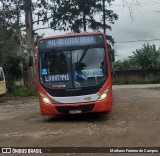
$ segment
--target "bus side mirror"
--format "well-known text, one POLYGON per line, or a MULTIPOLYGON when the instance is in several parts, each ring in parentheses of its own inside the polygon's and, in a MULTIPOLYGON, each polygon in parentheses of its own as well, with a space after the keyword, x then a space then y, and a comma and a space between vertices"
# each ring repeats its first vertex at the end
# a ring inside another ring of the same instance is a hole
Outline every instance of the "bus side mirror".
POLYGON ((115 55, 114 50, 110 49, 109 51, 110 59, 110 65, 112 74, 114 74, 114 71, 113 62, 115 62, 115 55))
POLYGON ((114 61, 115 63, 115 55, 114 50, 110 50, 110 56, 112 64, 114 61))

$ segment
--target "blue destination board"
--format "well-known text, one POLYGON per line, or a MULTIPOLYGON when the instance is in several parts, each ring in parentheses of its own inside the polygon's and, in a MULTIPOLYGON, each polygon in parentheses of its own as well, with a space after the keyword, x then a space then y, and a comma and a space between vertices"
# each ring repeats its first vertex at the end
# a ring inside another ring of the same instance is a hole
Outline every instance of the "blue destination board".
POLYGON ((102 35, 91 35, 93 36, 89 35, 91 36, 83 36, 71 37, 55 38, 41 40, 39 44, 39 48, 57 48, 62 47, 77 46, 81 46, 85 45, 84 46, 88 45, 101 44, 103 43, 103 39, 102 35))

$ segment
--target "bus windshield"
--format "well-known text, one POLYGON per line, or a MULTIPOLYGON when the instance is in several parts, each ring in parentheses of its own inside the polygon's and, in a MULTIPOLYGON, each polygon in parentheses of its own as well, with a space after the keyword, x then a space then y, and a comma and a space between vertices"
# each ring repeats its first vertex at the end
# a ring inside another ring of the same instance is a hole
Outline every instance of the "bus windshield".
POLYGON ((71 50, 72 49, 68 50, 56 50, 52 49, 48 51, 43 50, 39 53, 40 69, 40 82, 46 87, 52 89, 60 89, 79 88, 86 87, 95 86, 103 82, 107 79, 107 67, 105 49, 102 47, 89 47, 85 46, 87 47, 82 47, 76 50, 75 49, 71 50))

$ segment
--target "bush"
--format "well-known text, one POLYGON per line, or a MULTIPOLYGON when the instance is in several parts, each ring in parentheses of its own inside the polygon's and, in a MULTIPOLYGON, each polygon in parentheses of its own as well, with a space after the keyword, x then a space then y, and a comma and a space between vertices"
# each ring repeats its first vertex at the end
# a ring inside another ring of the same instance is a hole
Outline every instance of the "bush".
POLYGON ((37 95, 37 90, 35 89, 29 89, 25 88, 22 86, 15 86, 12 92, 7 94, 9 95, 7 96, 18 97, 26 97, 37 96, 38 94, 37 95))

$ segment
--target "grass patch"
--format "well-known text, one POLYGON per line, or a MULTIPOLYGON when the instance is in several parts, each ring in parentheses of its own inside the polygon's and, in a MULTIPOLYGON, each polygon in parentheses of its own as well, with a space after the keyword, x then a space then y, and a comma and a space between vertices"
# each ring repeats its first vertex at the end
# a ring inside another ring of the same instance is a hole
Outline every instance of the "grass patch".
POLYGON ((37 90, 35 89, 31 89, 25 88, 22 86, 15 86, 12 92, 11 93, 7 93, 7 96, 12 97, 34 97, 38 95, 37 92, 37 90))

